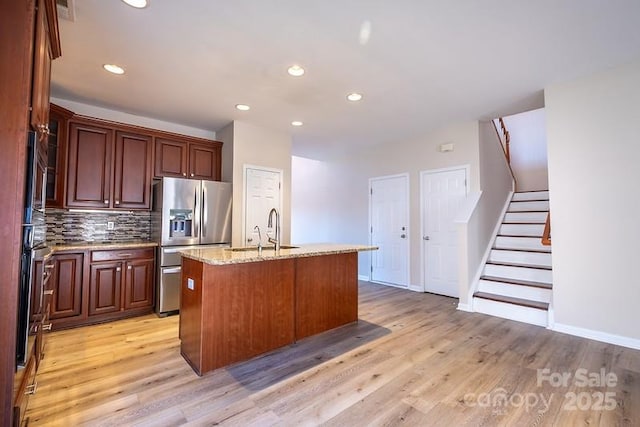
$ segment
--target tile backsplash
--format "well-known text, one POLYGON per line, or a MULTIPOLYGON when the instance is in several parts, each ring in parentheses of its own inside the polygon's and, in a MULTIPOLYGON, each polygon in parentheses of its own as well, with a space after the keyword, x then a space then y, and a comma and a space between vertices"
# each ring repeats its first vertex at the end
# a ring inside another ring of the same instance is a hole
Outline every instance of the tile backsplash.
POLYGON ((58 244, 83 241, 108 242, 117 242, 137 240, 150 240, 151 212, 135 211, 119 213, 107 212, 75 212, 62 209, 47 208, 46 214, 47 232, 47 243, 52 244, 58 244), (113 230, 108 229, 108 222, 113 222, 113 230))

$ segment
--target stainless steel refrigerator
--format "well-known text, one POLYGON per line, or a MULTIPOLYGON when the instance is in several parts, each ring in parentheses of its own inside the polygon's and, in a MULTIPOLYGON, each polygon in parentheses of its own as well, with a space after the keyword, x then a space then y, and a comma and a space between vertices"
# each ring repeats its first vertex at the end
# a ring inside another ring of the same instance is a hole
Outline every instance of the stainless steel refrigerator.
POLYGON ((175 178, 164 178, 154 185, 154 191, 152 225, 152 234, 158 243, 158 269, 156 277, 156 312, 160 315, 171 314, 178 311, 180 306, 181 258, 178 252, 184 249, 210 247, 230 246, 231 238, 231 222, 232 184, 214 181, 205 181, 175 178))

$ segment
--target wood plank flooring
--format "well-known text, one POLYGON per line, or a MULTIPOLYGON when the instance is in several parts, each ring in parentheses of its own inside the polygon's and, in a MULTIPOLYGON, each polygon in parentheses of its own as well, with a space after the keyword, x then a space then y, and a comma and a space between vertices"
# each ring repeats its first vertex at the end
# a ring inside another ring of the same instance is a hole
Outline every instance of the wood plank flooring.
POLYGON ((456 311, 456 299, 359 282, 359 321, 250 360, 198 377, 179 354, 178 317, 158 318, 152 315, 50 334, 38 379, 38 392, 31 398, 27 414, 31 426, 131 426, 283 425, 374 426, 547 425, 640 426, 640 351, 552 332, 542 328, 479 314, 456 311), (583 385, 582 377, 601 373, 616 375, 616 383, 583 385), (541 369, 548 369, 546 377, 561 383, 542 379, 541 369), (568 379, 563 383, 558 380, 563 373, 568 379))

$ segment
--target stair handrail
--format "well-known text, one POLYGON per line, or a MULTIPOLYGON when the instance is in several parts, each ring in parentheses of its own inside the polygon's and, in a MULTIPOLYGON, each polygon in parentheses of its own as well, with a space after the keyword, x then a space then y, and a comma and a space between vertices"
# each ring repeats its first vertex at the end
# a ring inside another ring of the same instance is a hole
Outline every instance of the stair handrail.
POLYGON ((510 134, 506 127, 505 123, 502 117, 499 117, 499 122, 501 127, 502 133, 504 136, 504 145, 505 155, 507 159, 507 161, 510 165, 510 134))
MULTIPOLYGON (((509 149, 507 143, 506 146, 502 142, 502 138, 494 120, 491 120, 492 123, 504 154, 506 162, 511 174, 513 181, 513 190, 515 191, 517 187, 517 183, 516 178, 510 163, 510 158, 509 149)), ((500 116, 499 120, 504 131, 508 133, 508 132, 504 126, 504 121, 500 116)))
POLYGON ((542 244, 546 246, 550 246, 551 244, 551 229, 550 216, 550 212, 548 212, 546 219, 545 227, 544 230, 542 238, 542 244))

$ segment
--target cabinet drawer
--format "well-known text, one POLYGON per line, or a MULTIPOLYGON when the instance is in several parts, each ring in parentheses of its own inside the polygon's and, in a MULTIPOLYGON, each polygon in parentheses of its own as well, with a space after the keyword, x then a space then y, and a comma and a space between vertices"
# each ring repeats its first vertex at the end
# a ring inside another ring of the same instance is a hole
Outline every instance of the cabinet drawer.
POLYGON ((154 248, 138 248, 134 249, 105 250, 91 251, 91 262, 102 261, 126 260, 128 259, 139 259, 154 258, 154 248))

